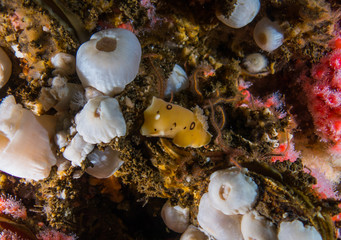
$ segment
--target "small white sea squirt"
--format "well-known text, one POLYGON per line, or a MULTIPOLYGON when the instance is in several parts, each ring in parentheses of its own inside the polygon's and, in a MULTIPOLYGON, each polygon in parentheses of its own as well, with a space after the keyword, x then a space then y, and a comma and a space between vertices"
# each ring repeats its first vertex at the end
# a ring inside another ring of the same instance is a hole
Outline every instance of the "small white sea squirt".
POLYGON ((16 104, 14 97, 10 94, 0 103, 0 170, 17 177, 38 180, 48 177, 52 166, 56 163, 56 158, 51 149, 50 140, 50 136, 52 129, 44 128, 51 123, 43 121, 52 119, 45 119, 41 117, 37 117, 30 111, 23 108, 20 104, 16 104))
POLYGON ((240 170, 236 167, 232 167, 227 169, 217 171, 211 174, 210 178, 210 182, 208 188, 208 195, 213 207, 228 215, 240 214, 244 214, 251 210, 255 202, 258 195, 258 187, 251 177, 247 176, 242 172, 247 169, 240 170))
POLYGON ((278 48, 282 45, 284 40, 284 36, 282 31, 278 23, 277 22, 273 22, 269 19, 266 17, 264 17, 257 23, 254 29, 253 33, 253 37, 255 41, 258 46, 259 47, 265 51, 270 52, 271 52, 278 48))
POLYGON ((199 224, 207 233, 211 235, 217 240, 242 240, 244 239, 241 232, 241 215, 226 215, 212 206, 209 197, 206 192, 201 198, 197 218, 199 224))
POLYGON ((122 91, 128 83, 134 80, 138 72, 142 52, 140 43, 136 36, 131 32, 129 30, 116 28, 118 29, 109 29, 98 32, 92 35, 89 41, 86 42, 81 45, 77 52, 76 59, 76 70, 84 88, 87 87, 93 87, 107 95, 112 96, 122 91))
POLYGON ((109 143, 113 138, 118 137, 124 136, 126 133, 126 124, 121 111, 118 101, 114 98, 109 97, 105 96, 99 96, 89 100, 84 107, 75 117, 76 129, 86 142, 93 144, 102 143, 109 143))
POLYGON ((246 71, 252 74, 255 74, 265 72, 268 65, 268 61, 266 57, 263 55, 259 53, 254 53, 247 55, 243 61, 243 65, 246 69, 246 71))
POLYGON ((216 5, 216 15, 219 20, 226 25, 232 28, 241 28, 245 26, 252 21, 257 14, 258 14, 260 7, 260 1, 258 0, 237 0, 233 1, 229 0, 220 0, 216 5), (223 12, 224 7, 225 3, 227 5, 235 4, 234 5, 229 7, 233 7, 233 9, 231 13, 229 13, 223 12), (230 14, 229 17, 225 15, 230 14))
POLYGON ((185 231, 189 224, 189 209, 187 208, 183 208, 179 206, 172 206, 169 200, 163 205, 161 212, 161 216, 164 222, 168 228, 174 231, 179 233, 183 233, 185 231))
POLYGON ((89 166, 86 170, 86 172, 90 175, 100 179, 105 178, 107 178, 114 174, 120 167, 124 162, 119 157, 119 153, 118 151, 114 151, 111 147, 106 147, 103 152, 102 150, 96 149, 90 154, 87 157, 89 161, 93 164, 93 166, 89 166))
POLYGON ((10 59, 4 50, 0 47, 0 88, 2 88, 8 81, 11 75, 12 71, 12 63, 10 59))
POLYGON ((298 220, 293 220, 295 221, 289 222, 285 221, 280 224, 278 235, 278 240, 322 240, 322 238, 319 232, 312 226, 304 226, 302 222, 298 220))
POLYGON ((260 215, 255 211, 252 211, 248 213, 244 215, 243 215, 241 223, 241 231, 244 237, 244 239, 261 240, 277 240, 277 233, 276 226, 271 222, 264 217, 260 215))

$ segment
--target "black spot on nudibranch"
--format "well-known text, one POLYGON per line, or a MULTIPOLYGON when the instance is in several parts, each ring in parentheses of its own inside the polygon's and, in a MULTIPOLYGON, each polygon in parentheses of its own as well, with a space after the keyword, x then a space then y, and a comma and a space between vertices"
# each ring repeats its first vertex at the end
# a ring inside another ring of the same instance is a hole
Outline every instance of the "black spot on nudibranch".
POLYGON ((195 127, 195 122, 192 122, 190 126, 190 130, 193 130, 195 127))
POLYGON ((159 114, 160 112, 161 111, 157 111, 156 114, 159 114))
POLYGON ((154 131, 157 131, 157 129, 154 129, 154 131))
POLYGON ((167 110, 171 110, 172 109, 172 105, 170 104, 169 104, 166 106, 167 110))
POLYGON ((173 123, 174 127, 176 127, 176 122, 173 123))
POLYGON ((186 126, 183 128, 186 129, 186 126))

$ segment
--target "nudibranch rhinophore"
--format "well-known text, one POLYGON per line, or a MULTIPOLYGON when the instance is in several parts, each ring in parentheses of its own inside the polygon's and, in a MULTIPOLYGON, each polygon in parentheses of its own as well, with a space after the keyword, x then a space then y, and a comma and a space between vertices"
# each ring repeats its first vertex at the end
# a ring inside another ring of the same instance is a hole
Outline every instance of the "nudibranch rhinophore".
POLYGON ((180 147, 188 147, 199 148, 209 143, 211 139, 211 135, 207 130, 208 127, 207 122, 202 110, 198 107, 195 108, 194 112, 180 106, 166 102, 160 98, 153 97, 151 105, 144 111, 144 123, 141 129, 141 134, 145 136, 155 136, 173 138, 173 143, 180 147))

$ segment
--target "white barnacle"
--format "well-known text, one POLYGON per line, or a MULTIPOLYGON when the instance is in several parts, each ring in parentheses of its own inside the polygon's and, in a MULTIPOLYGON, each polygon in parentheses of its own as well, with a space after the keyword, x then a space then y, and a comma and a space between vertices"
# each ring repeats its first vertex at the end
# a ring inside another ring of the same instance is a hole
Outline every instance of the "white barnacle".
POLYGON ((85 141, 92 144, 102 143, 109 143, 113 138, 118 137, 124 136, 126 133, 126 124, 121 111, 118 101, 114 98, 109 97, 105 96, 99 96, 89 100, 84 107, 75 117, 76 128, 79 134, 83 137, 85 141))
POLYGON ((5 51, 1 48, 0 49, 0 88, 2 88, 8 81, 11 75, 12 71, 12 63, 5 51))
POLYGON ((93 166, 88 167, 86 170, 87 173, 97 178, 107 178, 114 174, 124 162, 119 158, 119 153, 118 151, 114 151, 111 147, 106 147, 103 152, 102 150, 96 149, 90 154, 86 157, 91 163, 93 166))
POLYGON ((250 211, 250 212, 244 215, 243 215, 241 223, 241 231, 244 237, 244 239, 263 240, 276 240, 277 238, 277 230, 275 225, 264 217, 259 214, 255 211, 250 211))
POLYGON ((253 37, 256 43, 259 47, 265 51, 269 52, 273 51, 282 45, 284 40, 284 36, 282 31, 278 23, 272 21, 266 17, 263 17, 256 25, 253 32, 253 37))
POLYGON ((278 240, 294 240, 298 239, 303 240, 322 240, 322 238, 320 234, 313 226, 309 226, 309 225, 304 226, 302 222, 298 220, 295 220, 291 222, 285 221, 281 222, 279 229, 278 236, 278 240))
POLYGON ((208 195, 212 204, 212 206, 221 211, 225 214, 229 215, 238 214, 244 214, 248 212, 253 206, 255 202, 258 195, 258 187, 251 177, 247 176, 241 171, 235 167, 217 171, 210 175, 210 182, 208 188, 208 195))
POLYGON ((93 87, 104 94, 112 96, 122 91, 128 83, 134 80, 138 72, 141 58, 141 46, 136 36, 130 31, 123 29, 108 29, 96 33, 91 36, 90 40, 81 45, 77 52, 76 59, 76 71, 84 87, 93 87))
POLYGON ((52 137, 54 129, 54 121, 53 117, 47 116, 37 117, 30 111, 23 108, 20 104, 16 104, 14 97, 11 95, 2 100, 0 107, 0 170, 17 177, 38 180, 48 177, 52 165, 56 164, 56 159, 51 149, 50 142, 50 137, 52 137))
POLYGON ((260 0, 240 0, 232 1, 222 0, 217 2, 216 9, 216 15, 219 20, 226 25, 232 28, 240 28, 245 26, 252 21, 259 11, 260 7, 260 0), (233 4, 233 6, 230 5, 233 4))
POLYGON ((174 231, 179 233, 183 233, 185 231, 189 224, 189 209, 187 208, 183 208, 179 206, 172 206, 169 200, 163 205, 161 212, 161 216, 164 222, 168 228, 174 231))
POLYGON ((241 215, 226 215, 212 206, 211 201, 207 193, 206 193, 201 197, 197 219, 199 224, 208 234, 212 235, 215 239, 220 240, 231 240, 229 239, 238 240, 244 240, 241 231, 241 215))

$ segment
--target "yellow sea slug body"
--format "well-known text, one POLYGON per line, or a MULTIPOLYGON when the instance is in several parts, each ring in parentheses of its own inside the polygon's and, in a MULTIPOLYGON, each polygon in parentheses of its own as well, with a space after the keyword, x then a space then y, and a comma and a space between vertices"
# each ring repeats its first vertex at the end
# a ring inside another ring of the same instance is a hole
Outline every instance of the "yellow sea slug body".
POLYGON ((151 105, 144 111, 144 123, 141 129, 141 134, 145 136, 155 136, 173 138, 173 143, 181 147, 191 147, 196 148, 201 147, 209 143, 211 139, 211 135, 207 130, 207 126, 206 117, 202 115, 202 111, 198 106, 193 112, 180 106, 166 102, 159 98, 153 97, 151 105))

